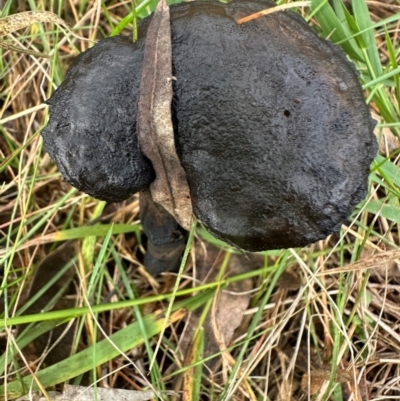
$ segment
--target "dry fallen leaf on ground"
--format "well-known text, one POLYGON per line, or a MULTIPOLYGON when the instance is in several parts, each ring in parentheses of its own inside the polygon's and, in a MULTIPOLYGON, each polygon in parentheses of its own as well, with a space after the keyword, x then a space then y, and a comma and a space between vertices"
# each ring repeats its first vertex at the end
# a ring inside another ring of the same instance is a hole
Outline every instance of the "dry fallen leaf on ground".
MULTIPOLYGON (((320 389, 324 383, 330 379, 331 369, 330 367, 326 367, 310 371, 305 373, 302 378, 301 385, 303 391, 311 395, 315 395, 320 389)), ((352 377, 349 372, 339 368, 336 369, 335 383, 345 383, 351 381, 352 377)))
MULTIPOLYGON (((232 283, 224 290, 219 292, 204 323, 204 356, 205 358, 225 349, 231 342, 234 333, 241 323, 249 304, 253 283, 251 279, 248 279, 232 283)), ((217 276, 220 265, 223 256, 218 249, 209 244, 205 250, 199 245, 196 250, 196 279, 204 283, 213 282, 217 276)), ((259 258, 254 255, 231 255, 224 277, 236 275, 256 268, 259 258)), ((187 323, 184 334, 180 343, 180 349, 183 355, 188 354, 191 340, 199 322, 199 317, 203 311, 197 311, 192 313, 187 323)), ((219 358, 214 358, 206 362, 210 369, 218 362, 219 358)))
MULTIPOLYGON (((400 142, 398 138, 394 135, 389 127, 377 127, 374 129, 374 133, 378 140, 379 144, 379 153, 383 155, 387 155, 396 150, 400 147, 400 142)), ((379 122, 382 120, 376 113, 372 112, 373 118, 379 122)))
POLYGON ((287 271, 283 271, 281 275, 277 282, 277 287, 281 289, 294 291, 298 290, 301 286, 302 284, 301 280, 299 276, 292 272, 287 271))

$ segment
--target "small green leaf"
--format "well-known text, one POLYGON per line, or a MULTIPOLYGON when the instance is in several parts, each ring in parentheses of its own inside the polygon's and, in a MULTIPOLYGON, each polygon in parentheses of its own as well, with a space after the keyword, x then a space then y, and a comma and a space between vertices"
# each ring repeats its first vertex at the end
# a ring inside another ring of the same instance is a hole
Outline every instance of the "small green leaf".
POLYGON ((370 201, 363 207, 365 211, 369 212, 375 215, 377 215, 395 222, 400 225, 400 208, 384 204, 382 201, 370 201))

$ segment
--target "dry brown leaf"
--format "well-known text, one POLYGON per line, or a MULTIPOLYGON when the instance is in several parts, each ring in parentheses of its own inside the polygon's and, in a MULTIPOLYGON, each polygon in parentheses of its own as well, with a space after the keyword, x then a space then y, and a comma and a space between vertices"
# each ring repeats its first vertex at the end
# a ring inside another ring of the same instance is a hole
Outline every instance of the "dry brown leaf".
POLYGON ((189 231, 191 227, 192 217, 192 208, 189 187, 184 169, 181 165, 176 151, 174 133, 171 114, 171 105, 173 93, 172 88, 172 67, 171 34, 169 8, 165 0, 160 0, 152 19, 147 32, 138 105, 137 132, 141 151, 151 161, 157 177, 150 186, 151 195, 154 201, 162 206, 173 216, 183 228, 189 231))
POLYGON ((291 272, 285 271, 281 274, 281 275, 277 282, 277 286, 281 289, 296 291, 297 290, 301 287, 302 283, 300 277, 295 274, 291 272))
MULTIPOLYGON (((379 150, 380 154, 385 155, 389 154, 400 147, 400 142, 398 138, 394 135, 389 127, 377 127, 374 129, 374 133, 377 138, 379 142, 379 150)), ((383 120, 376 113, 372 113, 373 118, 378 121, 383 120)))
MULTIPOLYGON (((324 382, 329 380, 331 372, 329 368, 320 368, 304 374, 302 378, 301 385, 303 391, 311 395, 315 395, 320 389, 324 383, 324 382)), ((336 369, 335 383, 345 383, 351 381, 352 377, 349 372, 339 368, 336 369)))
MULTIPOLYGON (((44 11, 28 11, 10 15, 0 19, 0 37, 3 37, 20 29, 28 27, 33 24, 46 22, 53 23, 60 27, 61 30, 65 29, 69 33, 76 36, 62 19, 52 12, 44 11)), ((0 39, 0 47, 19 52, 40 57, 49 57, 43 54, 32 51, 15 46, 5 41, 0 39)))
MULTIPOLYGON (((365 378, 365 374, 363 374, 361 379, 359 382, 355 381, 352 375, 350 380, 342 384, 342 393, 343 401, 368 401, 368 397, 365 391, 366 382, 365 378)), ((353 365, 347 361, 342 361, 342 365, 345 369, 349 368, 353 365)), ((356 376, 358 376, 361 370, 356 369, 356 376)), ((365 370, 362 371, 365 373, 365 370)), ((350 371, 353 372, 353 370, 350 371)))
MULTIPOLYGON (((204 357, 210 356, 226 348, 231 342, 235 331, 241 323, 248 306, 250 298, 250 292, 253 287, 253 283, 251 279, 231 283, 224 291, 220 291, 212 307, 212 310, 207 317, 204 323, 204 357)), ((196 249, 196 279, 201 282, 205 283, 214 281, 223 256, 219 250, 208 244, 205 251, 199 245, 196 249)), ((227 267, 225 276, 230 276, 242 273, 254 269, 258 263, 258 257, 254 255, 232 255, 227 267)), ((194 332, 197 328, 201 311, 191 314, 180 344, 180 349, 184 355, 188 352, 194 332)), ((218 362, 219 358, 213 358, 206 363, 211 368, 218 362)))
MULTIPOLYGON (((211 337, 211 345, 214 341, 219 348, 215 347, 215 352, 224 350, 228 347, 233 337, 234 332, 240 325, 243 319, 244 314, 248 307, 250 300, 250 294, 244 292, 249 292, 252 288, 252 281, 249 279, 229 285, 226 290, 219 294, 215 300, 211 312, 211 320, 210 322, 213 336, 209 333, 206 332, 207 337, 211 337)), ((232 271, 236 275, 245 271, 235 270, 235 266, 232 271)), ((207 346, 211 356, 214 353, 210 346, 207 346)))

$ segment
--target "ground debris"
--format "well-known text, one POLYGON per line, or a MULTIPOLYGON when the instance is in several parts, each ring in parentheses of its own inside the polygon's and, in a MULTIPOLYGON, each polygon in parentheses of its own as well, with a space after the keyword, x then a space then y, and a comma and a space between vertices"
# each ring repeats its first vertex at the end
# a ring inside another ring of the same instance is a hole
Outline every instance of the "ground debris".
MULTIPOLYGON (((247 279, 230 284, 225 290, 221 291, 217 294, 210 311, 204 323, 204 356, 205 358, 226 349, 229 345, 233 337, 235 331, 241 324, 246 310, 249 304, 253 283, 251 279, 247 279)), ((207 245, 206 250, 199 247, 196 251, 196 265, 195 274, 198 281, 204 283, 213 282, 216 278, 220 264, 224 255, 217 248, 207 245)), ((224 277, 236 275, 254 269, 258 262, 258 258, 253 255, 231 255, 224 277)), ((202 311, 196 311, 189 318, 185 332, 180 344, 180 349, 183 355, 187 354, 190 350, 191 340, 195 331, 198 326, 200 317, 202 311)), ((207 366, 211 369, 219 360, 218 356, 206 362, 207 366)))
MULTIPOLYGON (((137 391, 120 389, 106 388, 89 388, 82 386, 65 385, 62 393, 53 391, 48 393, 51 401, 107 401, 111 400, 126 401, 145 401, 153 399, 155 395, 154 391, 150 390, 144 391, 137 391)), ((42 397, 32 398, 32 395, 28 395, 17 399, 17 401, 29 401, 33 399, 35 401, 48 401, 48 398, 42 397)))

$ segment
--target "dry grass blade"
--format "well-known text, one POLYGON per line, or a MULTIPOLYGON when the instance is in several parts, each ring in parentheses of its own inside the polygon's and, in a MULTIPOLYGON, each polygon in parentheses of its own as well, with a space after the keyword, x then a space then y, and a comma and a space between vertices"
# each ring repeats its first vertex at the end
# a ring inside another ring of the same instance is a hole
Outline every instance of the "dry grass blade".
MULTIPOLYGON (((3 37, 21 29, 26 28, 36 23, 54 23, 62 30, 76 37, 76 36, 61 17, 51 12, 45 11, 28 11, 14 14, 0 19, 0 37, 3 37)), ((0 47, 11 50, 30 55, 34 55, 40 57, 49 57, 46 55, 25 49, 12 45, 4 40, 0 40, 0 47)))
POLYGON ((354 263, 341 267, 327 270, 319 273, 318 275, 332 275, 354 271, 361 271, 369 269, 373 269, 379 266, 381 266, 393 261, 400 259, 400 250, 390 250, 358 261, 354 263))
MULTIPOLYGON (((96 344, 96 352, 109 348, 112 359, 91 370, 91 377, 80 385, 100 386, 97 399, 119 399, 127 395, 145 396, 148 389, 148 397, 174 401, 186 396, 188 400, 361 401, 399 399, 400 313, 400 140, 400 74, 376 77, 368 65, 380 63, 383 71, 393 74, 399 69, 400 23, 398 0, 342 2, 338 0, 313 0, 311 9, 302 1, 262 11, 242 29, 274 20, 292 7, 306 18, 321 37, 328 38, 344 48, 360 75, 376 126, 375 133, 380 142, 380 153, 371 169, 369 195, 338 233, 307 247, 286 251, 266 251, 247 272, 219 273, 231 267, 236 250, 225 260, 227 247, 200 228, 196 232, 192 255, 180 276, 168 273, 152 278, 142 269, 146 240, 139 222, 138 196, 123 203, 103 206, 91 198, 71 190, 43 150, 39 136, 48 118, 44 102, 61 83, 65 72, 76 54, 89 48, 87 41, 109 37, 112 32, 130 33, 133 14, 127 15, 130 1, 20 1, 6 0, 0 17, 0 46, 4 48, 2 60, 0 138, 0 274, 2 282, 0 302, 4 322, 28 313, 36 318, 32 328, 17 323, 0 333, 0 369, 7 380, 7 394, 0 388, 0 398, 21 397, 22 391, 15 392, 16 384, 33 374, 45 384, 59 380, 63 371, 69 380, 88 359, 89 352, 78 358, 80 348, 96 344), (57 329, 70 315, 68 302, 74 305, 94 305, 85 319, 75 319, 79 330, 74 338, 73 356, 62 360, 64 368, 45 371, 52 353, 66 353, 67 338, 57 334, 57 329), (76 263, 82 285, 77 292, 72 287, 79 279, 74 278, 68 291, 62 293, 59 288, 68 282, 52 278, 54 272, 65 275, 47 255, 62 252, 61 243, 73 237, 79 245, 76 263), (45 313, 33 314, 44 308, 43 299, 55 291, 60 297, 60 320, 48 321, 45 313), (364 41, 373 35, 379 57, 366 56, 364 41), (61 55, 50 62, 29 56, 56 52, 61 55), (209 243, 216 245, 213 254, 209 251, 206 268, 201 265, 202 251, 209 248, 209 243), (123 388, 132 392, 102 394, 103 389, 123 388), (45 348, 35 345, 46 328, 45 348), (160 311, 166 311, 170 319, 156 317, 160 311), (252 289, 238 287, 250 279, 252 289), (58 348, 51 351, 50 333, 58 348), (218 278, 205 277, 214 269, 218 278), (371 17, 373 25, 359 24, 371 17), (112 222, 114 231, 104 239, 112 222), (110 348, 108 338, 119 340, 110 348), (123 329, 134 327, 134 336, 123 329), (176 301, 182 304, 175 316, 176 301), (224 286, 216 296, 219 281, 224 286)), ((50 399, 66 400, 95 399, 94 392, 74 395, 49 392, 50 399)), ((138 19, 145 18, 155 7, 158 0, 136 2, 138 19)), ((38 384, 34 382, 35 390, 21 401, 47 399, 36 391, 38 384)), ((269 6, 265 5, 235 16, 239 19, 269 6)), ((249 255, 240 254, 243 264, 251 262, 249 255)), ((236 194, 237 203, 247 200, 236 194)))
POLYGON ((259 18, 276 12, 282 11, 293 8, 302 7, 307 7, 311 5, 311 1, 300 1, 296 2, 287 4, 284 4, 261 11, 242 18, 238 20, 237 21, 238 24, 242 24, 259 18))
POLYGON ((25 49, 22 48, 11 44, 5 41, 1 40, 0 41, 0 48, 10 50, 21 53, 38 57, 48 58, 50 56, 49 55, 25 49))
POLYGON ((71 33, 72 32, 65 22, 59 17, 55 14, 51 12, 43 11, 29 11, 27 12, 23 12, 11 15, 0 19, 0 36, 4 36, 8 34, 12 33, 20 29, 25 28, 35 23, 42 22, 47 22, 54 23, 59 26, 64 28, 71 33))

